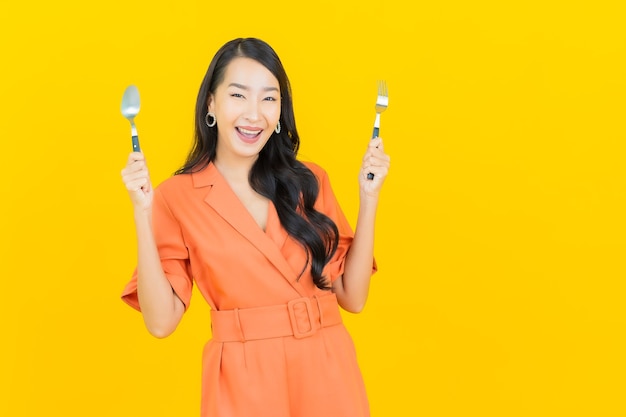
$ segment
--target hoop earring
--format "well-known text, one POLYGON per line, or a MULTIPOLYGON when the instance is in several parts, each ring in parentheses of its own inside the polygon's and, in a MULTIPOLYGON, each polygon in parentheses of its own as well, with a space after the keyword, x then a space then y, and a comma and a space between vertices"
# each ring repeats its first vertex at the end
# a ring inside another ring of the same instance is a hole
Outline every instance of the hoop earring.
POLYGON ((211 128, 215 126, 217 121, 216 118, 215 114, 211 112, 208 112, 205 117, 205 122, 208 127, 211 128), (212 122, 209 122, 209 117, 211 117, 213 118, 212 122))
POLYGON ((281 132, 281 125, 279 120, 278 123, 275 129, 275 133, 278 134, 281 132))

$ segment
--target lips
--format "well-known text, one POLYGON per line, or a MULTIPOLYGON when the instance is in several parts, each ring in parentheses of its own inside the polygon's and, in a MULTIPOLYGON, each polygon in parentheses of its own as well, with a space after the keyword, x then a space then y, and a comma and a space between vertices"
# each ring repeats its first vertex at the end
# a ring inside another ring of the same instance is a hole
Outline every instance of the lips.
POLYGON ((252 143, 256 141, 259 137, 261 133, 264 130, 260 129, 253 129, 249 128, 237 127, 236 129, 238 133, 242 140, 248 143, 252 143))

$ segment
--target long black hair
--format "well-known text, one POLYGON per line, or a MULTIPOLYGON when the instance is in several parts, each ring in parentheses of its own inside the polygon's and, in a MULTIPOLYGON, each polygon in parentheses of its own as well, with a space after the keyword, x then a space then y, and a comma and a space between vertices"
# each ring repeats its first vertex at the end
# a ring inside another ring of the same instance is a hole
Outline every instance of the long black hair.
POLYGON ((184 165, 175 174, 182 174, 200 171, 215 159, 217 144, 217 127, 208 127, 205 120, 208 110, 208 99, 211 94, 215 94, 217 87, 224 79, 226 68, 234 58, 243 57, 254 59, 268 69, 278 79, 281 95, 280 134, 274 132, 260 153, 249 174, 249 182, 253 189, 273 202, 282 225, 291 236, 304 246, 307 254, 307 262, 303 267, 303 273, 309 264, 314 282, 317 287, 327 290, 331 288, 327 279, 322 275, 323 269, 337 249, 339 236, 337 227, 329 217, 313 208, 319 192, 318 182, 312 171, 296 159, 300 141, 295 122, 290 84, 282 63, 273 49, 264 41, 254 38, 240 38, 228 42, 219 49, 210 64, 201 85, 197 99, 195 117, 195 138, 194 143, 184 165))

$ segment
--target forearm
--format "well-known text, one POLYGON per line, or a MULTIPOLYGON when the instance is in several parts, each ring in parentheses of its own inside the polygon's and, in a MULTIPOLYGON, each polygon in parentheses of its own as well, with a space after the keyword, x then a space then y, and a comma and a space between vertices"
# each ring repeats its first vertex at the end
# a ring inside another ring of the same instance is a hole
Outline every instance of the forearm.
POLYGON ((135 223, 137 235, 138 255, 137 276, 137 288, 138 298, 145 324, 149 332, 156 337, 166 337, 174 331, 180 320, 184 311, 184 306, 173 290, 163 271, 153 233, 151 215, 143 214, 135 214, 135 223))
POLYGON ((343 276, 338 279, 333 289, 337 295, 340 305, 348 311, 357 313, 363 309, 368 297, 373 262, 374 240, 376 212, 378 203, 378 197, 361 196, 354 238, 346 257, 344 272, 343 276))

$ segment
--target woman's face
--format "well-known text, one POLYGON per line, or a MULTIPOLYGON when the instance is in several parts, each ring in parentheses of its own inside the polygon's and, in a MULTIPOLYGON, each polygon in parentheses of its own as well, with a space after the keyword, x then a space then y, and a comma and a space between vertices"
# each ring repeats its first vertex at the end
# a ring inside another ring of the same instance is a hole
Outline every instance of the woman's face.
POLYGON ((221 159, 242 158, 256 158, 274 131, 278 123, 281 110, 281 98, 278 80, 268 69, 258 62, 249 58, 240 57, 232 60, 226 68, 223 81, 217 87, 214 95, 210 96, 208 102, 208 111, 215 114, 217 121, 218 136, 217 157, 221 159))

